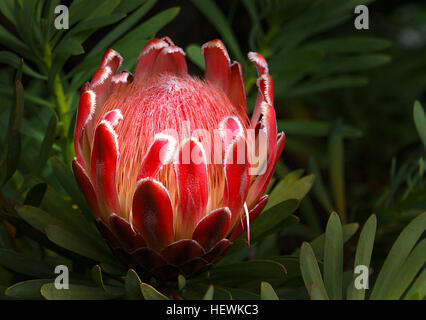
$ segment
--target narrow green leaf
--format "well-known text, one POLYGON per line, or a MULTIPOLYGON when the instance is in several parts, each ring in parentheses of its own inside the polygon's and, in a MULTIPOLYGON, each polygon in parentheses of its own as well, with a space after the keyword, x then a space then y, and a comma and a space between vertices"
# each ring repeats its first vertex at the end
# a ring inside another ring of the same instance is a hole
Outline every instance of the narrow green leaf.
POLYGON ((385 64, 389 63, 391 59, 390 56, 382 54, 366 54, 362 55, 335 57, 331 57, 328 59, 326 59, 314 67, 313 72, 323 75, 329 75, 339 73, 347 73, 354 72, 376 68, 385 64))
POLYGON ((278 184, 271 194, 271 196, 265 209, 269 209, 278 204, 289 199, 296 199, 300 201, 304 198, 311 188, 313 184, 315 179, 314 175, 308 175, 288 185, 284 179, 283 183, 278 184))
POLYGON ((221 266, 217 266, 210 270, 210 276, 206 279, 197 278, 200 281, 206 280, 212 283, 228 285, 239 284, 242 282, 257 281, 259 280, 259 275, 261 274, 263 279, 267 280, 280 279, 284 279, 286 276, 286 270, 284 266, 272 260, 252 260, 243 262, 221 266))
POLYGON ((404 300, 410 300, 417 299, 420 295, 420 299, 424 299, 422 298, 426 296, 426 267, 416 279, 407 292, 404 297, 404 300))
POLYGON ((230 25, 223 14, 213 0, 192 0, 193 3, 203 14, 218 31, 221 35, 224 41, 228 45, 230 50, 237 60, 244 64, 245 60, 232 29, 230 25))
MULTIPOLYGON (((311 241, 310 245, 311 245, 318 260, 322 260, 324 255, 324 248, 325 234, 322 234, 311 241)), ((359 227, 359 223, 349 223, 351 224, 347 224, 342 227, 343 238, 343 242, 345 243, 355 234, 359 227)), ((292 255, 296 256, 299 255, 300 250, 298 248, 292 255)))
POLYGON ((425 147, 426 147, 426 116, 422 106, 419 101, 416 101, 414 105, 414 109, 413 114, 414 118, 414 122, 419 135, 425 147))
POLYGON ((338 300, 342 299, 342 288, 343 266, 343 241, 342 226, 339 217, 334 211, 330 216, 326 228, 324 248, 324 282, 328 295, 331 300, 338 300))
POLYGON ((332 90, 341 88, 356 87, 364 86, 368 84, 368 79, 364 77, 358 76, 331 76, 326 78, 312 80, 285 92, 278 97, 283 98, 287 98, 305 95, 310 95, 324 91, 332 90))
POLYGON ((15 172, 17 168, 20 156, 21 150, 21 136, 20 131, 24 108, 24 89, 20 80, 17 80, 15 84, 15 104, 14 108, 10 111, 9 126, 7 142, 6 169, 3 184, 7 182, 12 176, 15 172))
POLYGON ((70 169, 66 166, 64 162, 56 157, 54 156, 50 158, 50 162, 52 166, 53 171, 57 179, 61 185, 67 192, 83 212, 89 221, 93 220, 93 217, 82 194, 70 169))
POLYGON ((13 175, 16 172, 20 156, 21 150, 21 136, 19 130, 13 128, 9 133, 8 137, 6 163, 6 169, 3 184, 5 184, 13 175))
POLYGON ((9 32, 6 28, 1 25, 0 26, 0 43, 14 52, 18 53, 19 55, 24 57, 32 61, 37 61, 37 57, 34 56, 31 51, 26 44, 16 37, 9 32))
POLYGON ((313 282, 318 286, 318 290, 322 296, 328 299, 327 291, 326 291, 319 267, 313 250, 309 243, 304 242, 300 250, 300 268, 304 283, 308 293, 310 293, 313 282))
POLYGON ((18 22, 17 22, 15 14, 15 7, 17 4, 15 0, 4 0, 0 2, 0 11, 12 24, 16 26, 18 22))
POLYGON ((28 205, 21 206, 16 206, 16 211, 21 218, 33 227, 45 234, 45 228, 50 225, 55 225, 65 227, 64 222, 53 216, 49 213, 39 208, 28 205))
MULTIPOLYGON (((3 63, 7 64, 16 69, 19 69, 21 61, 21 58, 15 54, 11 52, 7 51, 0 51, 0 62, 3 63)), ((43 80, 47 80, 47 76, 41 74, 35 71, 25 64, 23 67, 23 72, 31 77, 43 80)))
POLYGON ((51 241, 64 248, 71 251, 91 259, 98 262, 105 262, 114 263, 115 261, 114 257, 105 251, 101 250, 96 244, 89 240, 75 234, 63 228, 56 225, 48 225, 45 229, 46 235, 51 241))
POLYGON ((180 10, 177 6, 163 11, 141 24, 128 33, 113 45, 111 46, 124 57, 124 68, 129 68, 135 63, 140 51, 143 47, 155 34, 157 32, 176 17, 180 10), (139 45, 135 45, 136 42, 139 45))
POLYGON ((168 298, 164 295, 148 284, 142 282, 140 285, 141 290, 142 294, 146 301, 147 300, 169 300, 169 298, 168 298))
POLYGON ((179 274, 178 277, 178 285, 179 291, 181 291, 185 288, 186 284, 186 279, 183 275, 179 274))
POLYGON ((37 175, 40 175, 42 171, 46 165, 47 161, 50 156, 56 137, 57 117, 55 113, 51 117, 48 124, 41 146, 37 161, 36 162, 36 167, 35 171, 37 175))
MULTIPOLYGON (((275 232, 279 231, 283 229, 285 220, 298 208, 299 201, 295 199, 290 199, 282 202, 270 208, 259 215, 251 224, 251 230, 250 239, 255 242, 268 235, 275 232)), ((242 236, 245 238, 245 231, 242 236)))
POLYGON ((342 53, 359 53, 377 51, 382 50, 387 48, 391 45, 390 41, 383 39, 371 37, 343 37, 341 38, 328 38, 324 40, 313 42, 307 45, 306 48, 324 51, 329 54, 342 53))
POLYGON ((344 174, 344 150, 342 133, 342 124, 340 120, 336 122, 336 123, 330 136, 329 141, 328 154, 329 152, 329 168, 334 200, 336 205, 337 210, 341 217, 343 225, 346 223, 346 206, 344 174))
POLYGON ((273 288, 268 282, 262 281, 260 285, 260 299, 263 300, 279 300, 279 299, 276 293, 273 288))
POLYGON ((329 192, 324 183, 322 177, 320 170, 314 158, 312 157, 311 156, 309 163, 309 171, 313 174, 315 175, 315 182, 314 182, 312 190, 315 195, 317 199, 322 205, 325 211, 330 213, 333 209, 332 203, 329 194, 329 192))
POLYGON ((46 278, 51 277, 54 273, 55 265, 50 264, 46 262, 36 259, 28 255, 22 254, 17 253, 11 250, 7 249, 0 248, 0 265, 5 267, 15 272, 35 277, 46 278))
POLYGON ((14 274, 6 269, 0 266, 0 285, 4 286, 8 286, 13 283, 12 282, 14 277, 14 274))
POLYGON ((108 300, 116 298, 99 287, 90 286, 77 284, 69 284, 69 289, 56 289, 54 283, 47 283, 42 286, 40 292, 43 297, 48 300, 108 300))
POLYGON ((100 266, 98 265, 94 265, 96 266, 93 266, 90 272, 91 276, 93 280, 99 287, 104 288, 104 285, 102 275, 102 270, 100 266))
POLYGON ((41 203, 45 193, 47 189, 47 184, 43 182, 34 185, 28 192, 26 196, 24 201, 24 205, 27 205, 35 207, 39 207, 41 203))
POLYGON ((138 275, 133 269, 129 269, 126 276, 125 281, 125 286, 126 298, 132 300, 142 300, 143 296, 141 290, 141 283, 142 283, 138 275))
POLYGON ((412 251, 402 266, 393 280, 389 291, 386 296, 386 299, 393 300, 399 299, 412 282, 415 277, 419 272, 425 265, 426 261, 426 239, 423 239, 412 251))
POLYGON ((20 282, 15 284, 11 286, 6 289, 5 294, 10 297, 16 299, 34 300, 38 300, 43 299, 40 291, 42 286, 47 283, 52 282, 52 279, 35 279, 33 280, 29 280, 20 282))
POLYGON ((188 58, 202 70, 205 70, 205 64, 204 59, 201 52, 201 48, 200 46, 195 44, 192 44, 186 47, 186 51, 188 58))
POLYGON ((424 212, 411 221, 403 230, 396 240, 389 253, 382 267, 370 296, 370 299, 376 300, 377 299, 384 299, 389 291, 393 280, 397 274, 412 249, 426 228, 426 212, 424 212))
MULTIPOLYGON (((281 130, 285 132, 289 135, 294 135, 310 137, 325 137, 329 136, 333 129, 333 124, 329 122, 324 121, 290 120, 281 120, 281 119, 277 121, 278 130, 281 130)), ((362 133, 359 129, 346 125, 342 125, 342 137, 350 139, 353 139, 362 137, 362 133)))
POLYGON ((354 284, 354 280, 357 275, 355 272, 357 266, 364 266, 368 268, 370 267, 370 262, 374 244, 375 236, 377 225, 377 220, 376 215, 372 214, 366 222, 360 234, 356 251, 354 266, 354 272, 353 276, 352 283, 348 292, 348 299, 355 300, 364 300, 365 296, 365 289, 359 289, 355 288, 354 284))
POLYGON ((315 282, 313 282, 310 288, 309 293, 311 300, 328 300, 326 295, 324 295, 324 293, 320 288, 315 282))
POLYGON ((214 294, 214 286, 212 285, 210 285, 207 290, 205 294, 204 295, 202 300, 213 300, 214 294))
MULTIPOLYGON (((85 58, 83 62, 67 74, 66 78, 70 78, 81 72, 88 75, 92 74, 96 70, 100 57, 99 55, 101 54, 118 39, 135 25, 152 7, 158 0, 150 0, 148 1, 144 1, 144 3, 136 3, 141 6, 128 17, 124 20, 116 27, 106 35, 102 38, 88 54, 85 58)), ((120 5, 130 3, 129 0, 125 2, 121 2, 120 5)), ((128 10, 123 8, 126 13, 128 10)))

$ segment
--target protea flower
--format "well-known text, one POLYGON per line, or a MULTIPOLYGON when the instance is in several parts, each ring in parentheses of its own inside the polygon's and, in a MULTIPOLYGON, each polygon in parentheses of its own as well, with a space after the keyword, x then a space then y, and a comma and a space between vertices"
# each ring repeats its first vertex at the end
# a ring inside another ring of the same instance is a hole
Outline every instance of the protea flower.
POLYGON ((95 217, 100 231, 116 255, 129 266, 160 278, 173 278, 179 273, 188 277, 199 273, 220 260, 228 247, 265 207, 268 197, 263 195, 285 143, 285 134, 277 134, 275 111, 273 107, 273 87, 266 60, 259 53, 249 53, 249 57, 257 66, 259 93, 251 120, 247 115, 244 80, 241 63, 231 62, 224 44, 219 40, 210 41, 202 46, 206 70, 204 81, 188 75, 184 51, 167 38, 149 41, 141 52, 133 75, 126 70, 116 74, 123 58, 111 48, 106 52, 97 71, 90 82, 83 85, 78 109, 75 130, 75 145, 76 157, 73 162, 73 169, 79 185, 95 217), (256 164, 249 163, 250 156, 260 152, 256 164))

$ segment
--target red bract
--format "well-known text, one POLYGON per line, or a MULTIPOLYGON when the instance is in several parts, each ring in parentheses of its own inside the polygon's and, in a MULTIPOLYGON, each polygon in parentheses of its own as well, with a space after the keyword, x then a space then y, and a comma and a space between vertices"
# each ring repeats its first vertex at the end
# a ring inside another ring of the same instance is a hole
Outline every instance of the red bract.
POLYGON ((220 40, 209 41, 202 48, 206 69, 205 81, 188 75, 184 52, 167 37, 150 41, 143 49, 138 59, 134 76, 126 71, 116 73, 122 62, 121 56, 113 50, 107 51, 91 81, 83 86, 78 109, 75 130, 75 145, 76 157, 73 162, 73 169, 79 185, 96 219, 100 231, 118 257, 131 267, 141 269, 148 274, 163 278, 173 278, 179 273, 188 277, 205 270, 221 258, 230 244, 234 241, 266 205, 267 197, 263 195, 285 143, 285 134, 277 134, 275 111, 273 107, 273 86, 266 61, 259 53, 249 53, 249 59, 256 64, 258 75, 258 96, 252 119, 247 116, 243 71, 240 62, 231 63, 224 45, 220 40), (253 152, 260 153, 256 165, 248 161, 253 152), (262 142, 262 133, 267 139, 262 142), (253 139, 248 135, 253 131, 253 139), (263 143, 267 148, 260 148, 263 143))

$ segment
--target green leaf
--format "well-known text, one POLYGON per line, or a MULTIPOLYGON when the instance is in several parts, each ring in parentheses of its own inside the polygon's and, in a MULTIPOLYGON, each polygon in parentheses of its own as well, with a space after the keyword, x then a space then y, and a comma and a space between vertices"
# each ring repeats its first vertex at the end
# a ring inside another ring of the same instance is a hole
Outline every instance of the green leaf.
POLYGON ((329 195, 329 192, 324 183, 322 177, 320 170, 314 158, 312 156, 309 161, 309 171, 313 174, 315 175, 315 182, 314 182, 312 190, 316 197, 316 198, 321 204, 326 212, 330 212, 333 210, 333 206, 329 195))
MULTIPOLYGON (((333 124, 329 122, 324 121, 300 120, 277 120, 278 130, 282 130, 288 135, 294 135, 310 137, 325 137, 329 136, 333 129, 333 124)), ((354 127, 343 125, 342 128, 342 137, 350 139, 358 138, 362 137, 362 132, 354 127)))
POLYGON ((5 286, 7 286, 11 284, 13 280, 14 276, 13 273, 0 266, 0 285, 5 286))
POLYGON ((50 264, 46 262, 36 259, 28 255, 22 254, 17 253, 11 250, 7 249, 0 248, 0 265, 5 267, 15 272, 35 277, 46 278, 51 277, 54 273, 55 265, 50 264))
POLYGON ((300 252, 300 268, 303 279, 305 286, 309 293, 311 293, 311 287, 314 282, 318 288, 314 290, 319 291, 320 295, 326 299, 328 299, 327 291, 326 291, 319 267, 313 249, 309 243, 303 242, 300 252))
POLYGON ((284 279, 286 276, 286 270, 284 266, 272 260, 253 260, 249 261, 232 264, 221 266, 217 266, 211 269, 209 277, 206 279, 198 278, 199 281, 209 281, 217 284, 230 285, 237 285, 243 282, 258 281, 260 274, 264 280, 284 279))
POLYGON ((210 22, 218 31, 221 35, 224 41, 228 45, 230 50, 237 60, 244 64, 245 59, 242 54, 236 38, 230 25, 223 14, 213 0, 192 0, 193 4, 199 9, 210 22))
MULTIPOLYGON (((111 31, 100 40, 84 59, 84 61, 75 68, 69 73, 67 74, 66 78, 71 78, 82 71, 86 75, 90 75, 97 69, 101 54, 118 39, 137 23, 152 7, 158 0, 150 0, 143 3, 143 4, 137 3, 141 6, 127 18, 111 31)), ((128 1, 120 3, 123 4, 130 3, 128 1)))
POLYGON ((40 292, 43 297, 48 300, 107 300, 115 298, 115 296, 108 293, 99 287, 95 287, 91 286, 76 284, 69 284, 69 289, 56 289, 54 283, 47 283, 42 286, 40 292))
POLYGON ((36 167, 35 171, 39 176, 46 165, 47 161, 50 156, 56 137, 57 117, 55 113, 51 116, 45 134, 36 163, 36 167))
POLYGON ((121 287, 107 285, 104 281, 102 273, 102 269, 100 265, 95 265, 91 270, 91 276, 95 283, 101 288, 108 293, 112 295, 117 297, 121 296, 125 293, 124 292, 121 287))
POLYGON ((129 269, 126 276, 125 281, 125 286, 126 298, 132 300, 142 300, 143 296, 141 290, 141 283, 142 283, 138 275, 133 269, 129 269))
POLYGON ((192 44, 186 47, 186 53, 189 59, 195 64, 202 70, 205 70, 205 64, 204 59, 202 55, 201 48, 200 46, 195 44, 192 44))
POLYGON ((28 59, 32 61, 36 61, 37 59, 34 54, 30 51, 27 45, 19 39, 17 38, 9 32, 6 28, 1 25, 0 26, 0 43, 11 50, 28 59))
POLYGON ((124 58, 124 64, 123 68, 131 69, 130 67, 135 63, 141 49, 154 35, 157 32, 176 17, 180 10, 177 6, 169 9, 165 10, 146 21, 128 33, 111 47, 118 51, 124 58))
MULTIPOLYGON (((290 199, 282 202, 270 208, 262 213, 251 223, 250 232, 250 238, 255 242, 268 235, 275 232, 282 230, 285 224, 286 219, 298 208, 299 201, 295 199, 290 199)), ((242 236, 244 238, 245 231, 242 236)))
MULTIPOLYGON (((375 236, 377 225, 377 220, 376 215, 371 215, 369 219, 366 222, 360 234, 356 251, 354 266, 354 270, 355 272, 356 267, 361 265, 365 266, 369 269, 371 257, 373 249, 375 236)), ((354 279, 356 278, 357 274, 354 272, 352 282, 352 284, 348 290, 348 299, 355 300, 364 300, 365 296, 365 289, 357 289, 353 284, 354 279)))
POLYGON ((338 300, 342 299, 342 287, 343 265, 343 243, 342 226, 339 217, 334 211, 330 216, 326 228, 324 248, 324 282, 329 298, 333 300, 338 300))
POLYGON ((20 156, 21 150, 21 136, 19 130, 13 128, 8 135, 8 140, 6 152, 7 152, 6 161, 6 168, 5 175, 3 181, 4 185, 13 175, 16 172, 20 156))
MULTIPOLYGON (((7 64, 16 69, 19 69, 21 62, 21 58, 15 54, 11 52, 7 51, 0 51, 0 62, 3 63, 7 64)), ((27 65, 23 65, 23 72, 31 77, 43 80, 47 80, 47 76, 41 74, 35 71, 28 66, 27 65)))
POLYGON ((328 151, 329 157, 329 166, 330 176, 333 193, 333 195, 337 210, 341 217, 342 223, 346 223, 346 200, 345 196, 344 167, 344 152, 342 132, 342 124, 340 120, 336 122, 336 123, 330 136, 329 141, 328 151))
POLYGON ((55 156, 54 156, 50 158, 50 162, 52 166, 53 171, 57 179, 61 185, 65 190, 70 195, 72 199, 83 212, 88 220, 88 221, 92 221, 93 217, 82 194, 70 169, 66 166, 64 162, 55 156))
POLYGON ((24 201, 24 205, 27 205, 35 207, 39 207, 46 192, 47 188, 47 184, 43 182, 34 185, 28 192, 26 196, 24 201))
POLYGON ((314 79, 294 88, 288 90, 279 97, 283 98, 287 98, 305 95, 310 95, 324 91, 332 90, 342 88, 353 87, 357 87, 364 86, 368 84, 368 79, 364 77, 360 76, 333 76, 321 79, 314 79))
POLYGON ((17 22, 15 14, 15 8, 17 4, 15 0, 4 0, 0 2, 0 11, 12 24, 16 26, 17 24, 17 22))
POLYGON ((308 44, 305 48, 324 51, 328 54, 345 53, 360 53, 376 51, 382 50, 387 48, 391 45, 390 41, 383 39, 371 37, 343 37, 341 38, 327 38, 327 39, 314 42, 308 44))
POLYGON ((263 300, 279 300, 279 299, 273 288, 268 282, 262 281, 260 285, 260 299, 263 300))
POLYGON ((181 291, 185 288, 186 284, 186 279, 183 275, 179 274, 178 277, 178 287, 179 291, 181 291))
POLYGON ((142 294, 146 301, 147 300, 169 300, 169 298, 168 298, 164 295, 148 284, 142 282, 140 285, 141 290, 142 294))
POLYGON ((83 238, 63 228, 56 225, 48 225, 45 229, 46 234, 49 239, 53 242, 62 247, 68 250, 76 253, 98 262, 106 262, 114 264, 115 260, 113 256, 107 252, 101 249, 94 243, 88 239, 83 238))
POLYGON ((270 198, 266 207, 266 210, 273 207, 281 202, 291 199, 302 200, 306 195, 312 187, 314 180, 314 175, 308 175, 291 183, 288 179, 284 178, 277 186, 272 192, 270 198))
POLYGON ((254 293, 250 291, 240 289, 236 288, 227 288, 228 291, 231 295, 233 300, 259 300, 260 298, 259 294, 254 293))
MULTIPOLYGON (((318 260, 322 260, 324 255, 325 234, 323 234, 311 241, 310 245, 311 245, 318 260)), ((342 227, 343 241, 345 243, 355 234, 359 227, 359 223, 351 223, 347 224, 342 227)), ((292 254, 296 256, 299 255, 299 250, 297 250, 292 254)))
POLYGON ((426 296, 426 269, 423 269, 423 270, 419 276, 417 277, 415 281, 407 292, 404 297, 404 300, 418 299, 419 295, 421 300, 422 298, 426 296))
POLYGON ((370 299, 376 300, 379 299, 385 299, 391 287, 393 280, 402 266, 409 253, 425 230, 426 228, 426 212, 424 212, 411 221, 403 230, 396 240, 389 253, 382 267, 370 296, 370 299))
POLYGON ((30 280, 20 282, 15 284, 11 286, 6 289, 5 294, 10 297, 16 299, 35 300, 44 299, 40 291, 42 286, 47 283, 52 282, 52 279, 36 279, 30 280))
POLYGON ((21 136, 20 131, 21 125, 24 109, 24 89, 20 80, 17 80, 15 84, 15 106, 10 113, 9 124, 8 137, 6 161, 6 169, 3 184, 7 182, 12 176, 16 171, 20 156, 21 150, 21 136))
POLYGON ((392 282, 391 288, 387 294, 385 299, 394 300, 399 299, 412 282, 415 277, 419 272, 425 265, 426 259, 426 239, 423 239, 412 251, 400 269, 395 277, 392 282))
POLYGON ((345 73, 356 72, 376 68, 388 63, 391 61, 391 57, 387 55, 381 54, 367 54, 363 55, 359 55, 351 57, 332 57, 320 63, 312 71, 322 75, 321 76, 334 74, 337 73, 345 73))
POLYGON ((425 147, 426 147, 426 116, 424 111, 419 101, 416 101, 414 105, 414 109, 413 114, 414 118, 414 122, 419 135, 425 147))
POLYGON ((214 286, 212 285, 210 285, 204 295, 202 300, 213 300, 214 294, 214 286))
POLYGON ((71 27, 78 22, 84 20, 86 20, 107 15, 113 11, 115 7, 117 7, 120 1, 114 0, 109 0, 105 1, 101 0, 94 0, 90 1, 80 0, 74 0, 71 4, 69 11, 69 23, 71 27), (103 9, 100 7, 103 3, 103 9))
POLYGON ((309 293, 311 300, 328 300, 326 295, 324 295, 324 293, 320 288, 315 282, 313 282, 310 288, 309 293))
POLYGON ((49 213, 39 208, 28 205, 21 206, 16 206, 16 211, 21 218, 33 227, 43 233, 45 233, 46 226, 53 225, 61 226, 65 228, 66 226, 63 222, 49 213))
POLYGON ((104 288, 104 285, 102 275, 102 270, 100 266, 98 265, 94 265, 96 266, 93 266, 90 272, 92 278, 95 283, 100 287, 104 288))

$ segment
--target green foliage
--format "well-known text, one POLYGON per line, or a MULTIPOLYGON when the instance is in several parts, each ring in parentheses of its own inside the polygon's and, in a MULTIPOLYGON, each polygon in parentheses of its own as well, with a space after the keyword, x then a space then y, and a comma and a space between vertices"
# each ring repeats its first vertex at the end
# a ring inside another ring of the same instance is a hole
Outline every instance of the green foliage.
MULTIPOLYGON (((302 245, 300 253, 300 267, 306 289, 312 299, 328 299, 339 300, 343 298, 345 291, 347 299, 362 300, 366 298, 364 288, 356 288, 356 278, 360 276, 356 270, 357 266, 363 266, 369 269, 376 229, 376 218, 373 214, 367 221, 362 230, 357 246, 354 269, 349 270, 349 274, 353 274, 353 278, 346 282, 346 287, 342 287, 344 276, 342 264, 343 246, 343 241, 340 222, 336 213, 331 213, 325 235, 323 269, 324 282, 314 253, 310 245, 306 243, 302 245)), ((378 299, 400 299, 408 289, 416 284, 415 290, 420 293, 422 298, 425 282, 419 289, 415 278, 424 268, 426 253, 425 240, 419 241, 419 239, 426 229, 426 211, 411 221, 403 230, 393 245, 385 261, 378 274, 368 298, 373 300, 378 299)), ((408 294, 408 298, 413 296, 408 294)))

